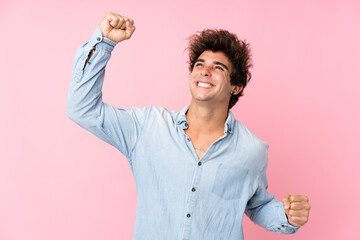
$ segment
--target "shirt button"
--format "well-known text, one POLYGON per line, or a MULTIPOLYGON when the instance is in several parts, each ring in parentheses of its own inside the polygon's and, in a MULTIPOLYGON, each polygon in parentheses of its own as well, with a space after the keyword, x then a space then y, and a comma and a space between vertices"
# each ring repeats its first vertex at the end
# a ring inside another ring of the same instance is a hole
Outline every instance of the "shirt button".
POLYGON ((188 213, 186 216, 189 218, 192 216, 188 213))
POLYGON ((190 141, 190 138, 187 138, 187 141, 190 141))
POLYGON ((98 36, 97 41, 100 41, 102 39, 99 37, 98 36))
POLYGON ((200 162, 198 162, 198 166, 201 166, 203 164, 200 162))
POLYGON ((194 188, 192 188, 192 192, 195 192, 197 190, 194 188))
POLYGON ((186 123, 184 124, 186 128, 188 127, 188 123, 186 123))

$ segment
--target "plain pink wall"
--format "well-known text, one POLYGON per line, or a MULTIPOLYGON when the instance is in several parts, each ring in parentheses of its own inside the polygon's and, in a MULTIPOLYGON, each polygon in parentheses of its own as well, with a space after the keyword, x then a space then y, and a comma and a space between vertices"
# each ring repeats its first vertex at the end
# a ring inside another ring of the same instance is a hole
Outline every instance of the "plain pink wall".
POLYGON ((105 1, 49 1, 1 0, 0 5, 0 76, 1 80, 0 157, 0 240, 94 240, 131 239, 135 222, 136 194, 134 182, 126 159, 114 148, 98 139, 69 120, 66 115, 66 101, 70 80, 74 55, 77 49, 88 40, 106 12, 113 11, 134 18, 137 29, 132 39, 117 45, 107 69, 106 80, 103 90, 105 101, 119 107, 161 105, 171 109, 179 109, 189 103, 187 60, 185 49, 188 35, 205 28, 226 28, 251 43, 254 61, 253 78, 245 91, 245 95, 233 109, 235 116, 270 145, 268 176, 271 190, 279 200, 285 193, 309 195, 312 208, 309 222, 295 235, 281 236, 264 230, 244 219, 245 239, 360 239, 358 228, 360 209, 359 173, 360 99, 358 93, 360 86, 360 31, 360 5, 359 1, 238 1, 159 1, 105 1))

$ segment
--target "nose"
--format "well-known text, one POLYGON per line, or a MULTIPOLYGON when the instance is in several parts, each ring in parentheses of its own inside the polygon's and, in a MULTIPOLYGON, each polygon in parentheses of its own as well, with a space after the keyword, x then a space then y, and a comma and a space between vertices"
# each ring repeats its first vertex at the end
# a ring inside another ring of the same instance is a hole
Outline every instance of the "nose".
POLYGON ((204 76, 208 77, 211 76, 211 71, 209 66, 203 66, 201 70, 201 75, 204 76))

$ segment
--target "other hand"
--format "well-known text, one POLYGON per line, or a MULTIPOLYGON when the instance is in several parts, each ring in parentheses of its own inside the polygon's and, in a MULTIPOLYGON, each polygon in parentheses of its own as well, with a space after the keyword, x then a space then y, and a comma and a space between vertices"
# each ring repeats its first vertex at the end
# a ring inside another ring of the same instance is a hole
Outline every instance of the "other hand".
POLYGON ((131 19, 127 17, 116 14, 117 13, 108 12, 101 22, 99 26, 103 36, 115 42, 121 42, 121 41, 129 39, 132 35, 135 30, 134 21, 131 19))
POLYGON ((301 226, 305 224, 308 220, 310 209, 311 207, 307 196, 299 195, 285 195, 282 200, 285 212, 287 216, 288 220, 288 222, 294 226, 300 227, 301 226))

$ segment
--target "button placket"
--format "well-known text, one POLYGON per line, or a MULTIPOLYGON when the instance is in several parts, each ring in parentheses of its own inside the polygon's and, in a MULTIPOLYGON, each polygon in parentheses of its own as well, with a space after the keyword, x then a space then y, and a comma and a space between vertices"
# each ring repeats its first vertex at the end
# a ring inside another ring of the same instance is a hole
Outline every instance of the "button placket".
POLYGON ((195 150, 190 138, 185 132, 185 131, 188 127, 188 123, 186 121, 185 123, 181 123, 181 126, 180 126, 182 130, 182 132, 185 138, 185 141, 190 152, 193 156, 196 161, 198 161, 198 158, 195 150))
POLYGON ((193 218, 195 213, 194 212, 195 207, 198 199, 198 192, 197 190, 199 186, 202 172, 202 168, 198 167, 199 163, 198 161, 194 167, 195 167, 192 181, 191 182, 192 186, 187 197, 187 205, 185 215, 185 224, 184 228, 183 237, 184 239, 190 238, 190 236, 192 225, 193 218))

